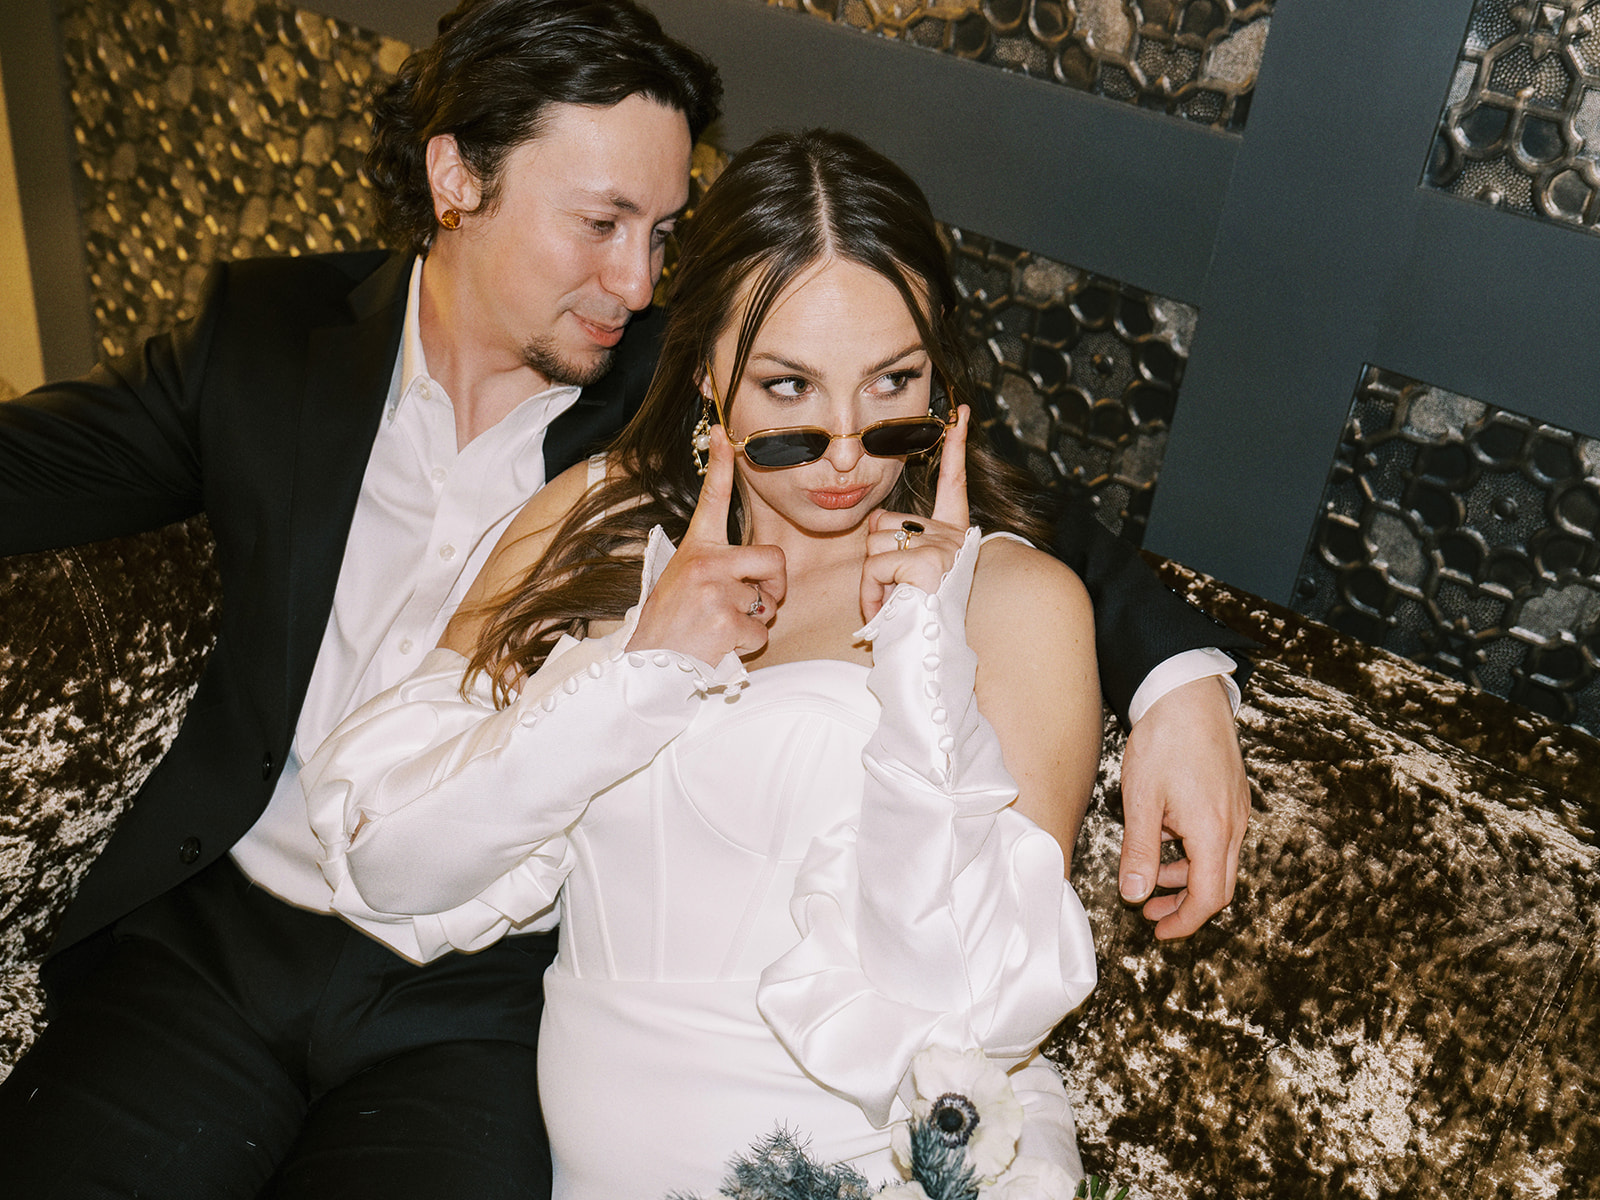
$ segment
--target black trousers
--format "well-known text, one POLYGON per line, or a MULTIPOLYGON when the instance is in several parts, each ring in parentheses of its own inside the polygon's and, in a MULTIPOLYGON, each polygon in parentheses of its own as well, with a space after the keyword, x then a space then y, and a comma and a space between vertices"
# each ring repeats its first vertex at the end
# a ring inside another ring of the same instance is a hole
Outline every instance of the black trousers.
POLYGON ((0 1088, 0 1192, 30 1200, 136 1197, 164 1200, 273 1197, 356 1199, 549 1197, 551 1164, 537 1094, 535 1062, 544 970, 554 956, 554 935, 508 938, 476 956, 451 955, 419 968, 333 917, 294 909, 255 887, 226 859, 118 923, 111 952, 92 969, 54 992, 51 1024, 0 1088))

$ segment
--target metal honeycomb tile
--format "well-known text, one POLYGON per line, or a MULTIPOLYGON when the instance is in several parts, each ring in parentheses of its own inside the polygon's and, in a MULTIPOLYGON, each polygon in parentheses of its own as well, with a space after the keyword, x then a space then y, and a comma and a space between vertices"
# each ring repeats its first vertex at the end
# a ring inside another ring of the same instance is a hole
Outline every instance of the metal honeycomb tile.
POLYGON ((980 382, 994 399, 999 422, 994 432, 1003 449, 1056 491, 1090 495, 1104 524, 1136 542, 1142 541, 1198 314, 1197 309, 952 226, 942 227, 962 300, 963 329, 976 352, 980 382))
POLYGON ((1274 0, 933 0, 763 0, 882 36, 1227 130, 1243 129, 1269 29, 1274 0))
POLYGON ((1322 514, 1302 565, 1293 604, 1295 609, 1452 676, 1593 733, 1600 733, 1600 440, 1369 366, 1363 373, 1323 497, 1322 514))
POLYGON ((1426 185, 1483 204, 1593 233, 1600 229, 1600 62, 1600 2, 1586 0, 1476 0, 1424 175, 1426 185))
POLYGON ((114 356, 192 312, 208 264, 217 258, 340 250, 371 243, 369 199, 358 178, 369 135, 365 111, 366 92, 375 81, 392 75, 409 50, 405 45, 307 11, 251 0, 129 0, 116 6, 67 0, 61 6, 61 34, 80 161, 80 205, 84 215, 92 297, 101 353, 114 356))

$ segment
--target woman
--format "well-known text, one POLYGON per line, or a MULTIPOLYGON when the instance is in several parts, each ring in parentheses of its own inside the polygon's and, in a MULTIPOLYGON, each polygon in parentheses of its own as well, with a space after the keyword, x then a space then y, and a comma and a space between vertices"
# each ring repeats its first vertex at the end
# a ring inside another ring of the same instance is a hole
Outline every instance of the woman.
MULTIPOLYGON (((729 1157, 781 1124, 810 1138, 813 1155, 891 1178, 888 1124, 904 1115, 912 1060, 924 1047, 980 1048, 1008 1068, 1022 1063, 1093 984, 1092 943, 1063 866, 1093 784, 1100 718, 1088 597, 1067 569, 1008 534, 1047 535, 1018 484, 970 428, 952 281, 925 201, 909 177, 853 138, 814 132, 766 137, 735 160, 707 196, 683 244, 658 371, 643 408, 607 456, 556 479, 520 514, 419 674, 352 715, 306 767, 308 801, 339 911, 415 959, 481 947, 561 902, 560 958, 547 976, 540 1084, 562 1198, 657 1196, 678 1188, 714 1189, 729 1157)), ((1048 1066, 1013 1074, 1030 1116, 1022 1150, 1077 1168, 1063 1093, 1048 1066)))

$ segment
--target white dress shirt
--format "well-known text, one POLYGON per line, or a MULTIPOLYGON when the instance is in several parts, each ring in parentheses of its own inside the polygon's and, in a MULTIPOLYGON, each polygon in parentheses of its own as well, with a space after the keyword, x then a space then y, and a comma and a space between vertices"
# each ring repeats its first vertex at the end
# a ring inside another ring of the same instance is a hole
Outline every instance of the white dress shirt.
POLYGON ((300 715, 291 752, 264 814, 231 851, 236 864, 255 882, 291 904, 330 912, 331 892, 317 864, 322 852, 309 824, 299 776, 301 765, 349 712, 410 674, 439 640, 448 621, 511 519, 546 481, 542 446, 548 426, 578 400, 578 387, 554 387, 532 396, 458 452, 454 410, 444 387, 429 375, 420 335, 418 300, 424 260, 419 259, 412 272, 400 354, 354 513, 332 607, 300 715))

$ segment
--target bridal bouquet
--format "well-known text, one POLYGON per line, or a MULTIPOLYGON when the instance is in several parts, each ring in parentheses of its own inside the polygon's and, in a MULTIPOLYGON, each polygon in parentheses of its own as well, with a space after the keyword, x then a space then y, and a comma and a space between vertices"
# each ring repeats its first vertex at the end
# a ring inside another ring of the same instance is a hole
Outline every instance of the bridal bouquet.
MULTIPOLYGON (((734 1163, 717 1196, 726 1200, 1074 1200, 1125 1200, 1126 1187, 1113 1193, 1107 1183, 1092 1176, 1076 1184, 1057 1164, 1016 1153, 1024 1115, 1007 1076, 978 1049, 963 1054, 933 1047, 920 1053, 912 1064, 912 1080, 916 1094, 909 1119, 896 1125, 891 1134, 893 1154, 906 1179, 875 1187, 850 1166, 815 1163, 792 1134, 780 1129, 734 1163)), ((700 1200, 695 1197, 675 1196, 667 1200, 700 1200)))

